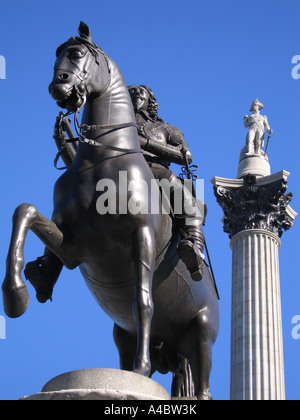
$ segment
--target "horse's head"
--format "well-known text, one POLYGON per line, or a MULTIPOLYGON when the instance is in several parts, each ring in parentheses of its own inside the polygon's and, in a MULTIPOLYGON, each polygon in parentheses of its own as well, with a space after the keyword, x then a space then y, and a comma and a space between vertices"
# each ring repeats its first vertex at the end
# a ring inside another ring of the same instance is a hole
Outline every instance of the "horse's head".
POLYGON ((109 66, 106 55, 97 45, 92 42, 90 31, 87 25, 81 22, 78 31, 80 37, 73 37, 59 47, 56 53, 57 58, 54 69, 54 77, 49 87, 49 92, 56 101, 59 106, 73 112, 81 109, 89 98, 93 99, 101 95, 109 83, 109 66))

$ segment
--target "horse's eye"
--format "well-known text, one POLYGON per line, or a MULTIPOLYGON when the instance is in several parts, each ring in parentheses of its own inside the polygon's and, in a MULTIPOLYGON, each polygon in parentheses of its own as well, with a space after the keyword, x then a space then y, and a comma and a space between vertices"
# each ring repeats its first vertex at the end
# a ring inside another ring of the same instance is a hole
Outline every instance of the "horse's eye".
POLYGON ((79 50, 72 50, 74 51, 70 51, 69 54, 70 58, 75 59, 82 58, 84 55, 83 51, 79 50))

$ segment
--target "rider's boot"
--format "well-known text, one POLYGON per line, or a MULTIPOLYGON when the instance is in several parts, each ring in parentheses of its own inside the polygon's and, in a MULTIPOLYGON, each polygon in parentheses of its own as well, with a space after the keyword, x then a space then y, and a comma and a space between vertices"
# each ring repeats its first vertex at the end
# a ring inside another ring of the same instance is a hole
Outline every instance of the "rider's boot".
POLYGON ((36 291, 36 298, 40 303, 44 303, 48 300, 52 301, 52 296, 54 285, 55 285, 63 267, 62 262, 53 254, 47 251, 43 257, 40 257, 36 260, 27 264, 24 273, 27 280, 32 284, 36 291))
POLYGON ((185 238, 181 240, 178 246, 178 252, 179 256, 186 265, 187 268, 191 274, 192 279, 195 281, 201 281, 203 276, 203 272, 205 260, 205 257, 203 253, 204 247, 204 236, 202 226, 191 226, 185 225, 182 229, 184 233, 185 238))

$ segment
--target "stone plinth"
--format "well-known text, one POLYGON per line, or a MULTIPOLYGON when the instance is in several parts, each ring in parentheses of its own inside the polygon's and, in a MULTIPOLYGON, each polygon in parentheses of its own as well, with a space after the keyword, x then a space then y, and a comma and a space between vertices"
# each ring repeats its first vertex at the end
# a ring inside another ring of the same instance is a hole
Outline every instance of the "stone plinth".
POLYGON ((54 400, 170 400, 170 396, 166 390, 158 383, 150 379, 133 372, 111 369, 84 369, 65 373, 51 380, 43 387, 42 392, 22 398, 22 400, 37 400, 41 401, 54 400))
POLYGON ((266 155, 262 156, 241 154, 240 161, 238 167, 238 173, 237 178, 242 178, 250 173, 259 177, 267 176, 271 175, 271 170, 268 158, 266 155))

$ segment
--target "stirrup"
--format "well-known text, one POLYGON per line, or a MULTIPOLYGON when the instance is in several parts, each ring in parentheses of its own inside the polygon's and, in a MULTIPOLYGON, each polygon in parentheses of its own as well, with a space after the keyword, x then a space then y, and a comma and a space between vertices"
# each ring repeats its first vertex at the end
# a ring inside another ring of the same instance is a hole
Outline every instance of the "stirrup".
POLYGON ((189 239, 184 239, 180 241, 177 247, 179 256, 185 264, 187 268, 191 274, 193 280, 198 282, 202 280, 203 274, 203 269, 205 258, 204 254, 200 251, 195 240, 192 238, 187 238, 189 239))

